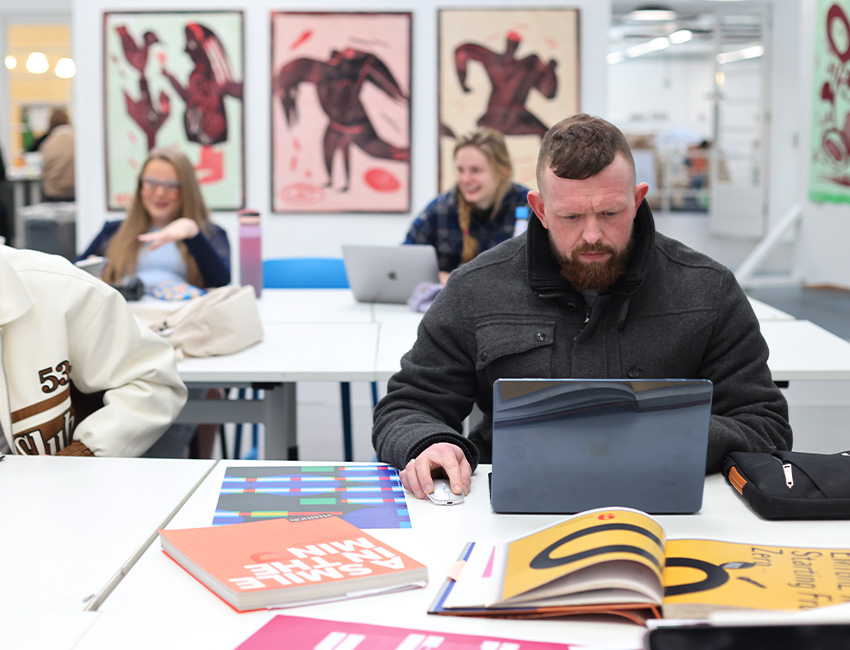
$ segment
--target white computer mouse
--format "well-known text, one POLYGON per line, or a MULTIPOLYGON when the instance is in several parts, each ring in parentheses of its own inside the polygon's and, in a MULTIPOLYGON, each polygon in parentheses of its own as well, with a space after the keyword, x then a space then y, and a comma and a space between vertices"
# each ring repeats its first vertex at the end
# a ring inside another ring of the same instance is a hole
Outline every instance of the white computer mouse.
POLYGON ((436 478, 434 481, 434 491, 426 496, 435 504, 440 505, 454 505, 460 503, 464 500, 464 494, 456 494, 452 492, 451 486, 449 480, 444 478, 436 478))

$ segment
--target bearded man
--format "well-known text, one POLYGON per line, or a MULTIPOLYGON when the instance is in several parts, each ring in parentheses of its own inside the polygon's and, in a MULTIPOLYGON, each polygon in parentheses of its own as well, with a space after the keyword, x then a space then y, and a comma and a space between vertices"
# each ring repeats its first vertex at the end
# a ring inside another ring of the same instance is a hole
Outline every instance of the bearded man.
POLYGON ((538 191, 530 191, 528 200, 537 218, 531 220, 526 234, 498 245, 455 271, 423 319, 413 348, 402 358, 400 371, 389 380, 388 393, 374 411, 373 444, 380 460, 400 468, 403 485, 421 499, 433 489, 433 476, 447 476, 455 493, 469 490, 475 465, 491 460, 493 382, 499 378, 665 378, 710 379, 714 386, 706 472, 719 471, 723 458, 731 451, 765 451, 792 447, 786 400, 772 381, 767 364, 768 350, 749 302, 731 271, 715 261, 657 232, 646 198, 648 184, 636 182, 634 161, 628 143, 618 128, 599 118, 579 113, 554 125, 543 138, 537 166, 538 191), (462 435, 462 423, 476 403, 484 416, 467 438, 462 435))

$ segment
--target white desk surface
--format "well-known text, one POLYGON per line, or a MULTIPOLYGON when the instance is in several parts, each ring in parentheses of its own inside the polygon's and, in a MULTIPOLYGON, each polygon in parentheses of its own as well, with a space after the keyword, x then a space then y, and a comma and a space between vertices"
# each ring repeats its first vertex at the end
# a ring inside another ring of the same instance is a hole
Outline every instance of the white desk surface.
POLYGON ((264 324, 279 323, 365 323, 373 321, 372 307, 371 303, 358 303, 349 289, 263 289, 258 305, 261 320, 264 324))
POLYGON ((73 612, 44 609, 0 609, 0 646, 5 650, 72 650, 101 614, 95 612, 73 612))
POLYGON ((200 358, 188 358, 178 362, 178 370, 184 382, 237 382, 353 381, 373 381, 379 326, 372 322, 326 323, 283 323, 264 324, 264 339, 257 344, 232 355, 200 358))
POLYGON ((8 455, 0 464, 0 519, 2 523, 0 547, 0 611, 12 608, 63 611, 82 611, 98 600, 114 579, 135 562, 162 525, 215 463, 211 460, 173 460, 106 458, 26 457, 8 455))
POLYGON ((412 346, 416 339, 419 324, 424 314, 412 311, 405 305, 391 305, 374 303, 373 308, 374 319, 380 327, 375 371, 377 380, 384 381, 388 379, 400 369, 400 359, 412 346))
MULTIPOLYGON (((102 615, 79 647, 86 650, 105 649, 120 639, 124 648, 185 647, 188 639, 194 647, 231 648, 264 624, 272 614, 307 616, 450 632, 581 643, 595 647, 640 648, 644 629, 626 622, 581 618, 553 621, 516 621, 427 615, 426 610, 465 543, 473 539, 514 537, 564 518, 560 516, 534 515, 496 515, 490 510, 487 483, 488 466, 481 466, 474 475, 472 491, 463 504, 445 508, 407 496, 413 528, 398 530, 371 530, 372 534, 429 566, 429 583, 426 588, 382 596, 374 596, 335 603, 238 614, 166 556, 156 541, 145 553, 100 608, 102 615)), ((846 522, 767 522, 753 514, 719 474, 707 478, 704 506, 698 515, 658 517, 671 537, 695 536, 778 544, 846 547, 846 522)), ((286 464, 269 461, 221 461, 168 525, 169 529, 210 525, 226 464, 286 464)))
POLYGON ((821 380, 850 379, 850 343, 815 324, 804 320, 776 320, 760 322, 760 327, 770 351, 768 362, 774 381, 806 379, 821 380))
POLYGON ((757 318, 760 322, 774 320, 795 320, 794 316, 769 305, 754 298, 748 296, 749 301, 757 318))

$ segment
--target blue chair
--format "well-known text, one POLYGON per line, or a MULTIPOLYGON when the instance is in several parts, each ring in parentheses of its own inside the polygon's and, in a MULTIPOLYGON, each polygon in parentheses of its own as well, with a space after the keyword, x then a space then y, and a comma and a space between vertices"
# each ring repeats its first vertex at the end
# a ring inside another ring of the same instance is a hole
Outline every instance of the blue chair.
MULTIPOLYGON (((342 258, 308 258, 283 258, 263 260, 263 288, 341 289, 350 287, 342 258)), ((340 382, 343 433, 344 457, 346 461, 353 461, 353 445, 350 382, 340 382)), ((371 382, 371 389, 373 406, 377 405, 378 397, 377 382, 371 382)), ((258 429, 255 424, 253 447, 248 456, 256 457, 258 429)), ((241 442, 241 428, 237 427, 235 446, 237 453, 241 442)))
POLYGON ((270 288, 305 289, 348 289, 349 285, 343 259, 339 258, 280 258, 263 260, 263 287, 270 288))

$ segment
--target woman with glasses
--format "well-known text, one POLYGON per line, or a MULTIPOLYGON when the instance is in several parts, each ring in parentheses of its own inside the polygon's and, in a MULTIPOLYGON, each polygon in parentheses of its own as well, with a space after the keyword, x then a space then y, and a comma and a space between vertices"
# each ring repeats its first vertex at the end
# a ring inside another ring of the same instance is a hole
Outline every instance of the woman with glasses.
POLYGON ((230 251, 228 239, 224 230, 211 222, 192 165, 184 154, 169 148, 154 148, 149 154, 140 174, 132 203, 124 220, 107 222, 88 248, 78 257, 104 256, 109 260, 102 277, 107 283, 121 285, 136 275, 148 289, 169 283, 182 282, 201 288, 225 286, 230 282, 230 251))
MULTIPOLYGON (((107 282, 119 287, 135 276, 141 280, 147 291, 155 293, 156 288, 185 283, 201 288, 219 287, 230 283, 230 250, 226 231, 211 222, 191 163, 184 154, 172 148, 156 148, 151 150, 139 176, 133 201, 124 220, 108 222, 79 259, 102 255, 109 261, 101 277, 107 282)), ((215 425, 197 425, 175 424, 143 455, 147 457, 182 457, 193 434, 197 431, 198 449, 197 456, 210 458, 216 429, 215 425)), ((190 396, 197 397, 203 394, 203 390, 191 389, 190 396)), ((210 393, 223 398, 221 389, 211 389, 210 393)))

